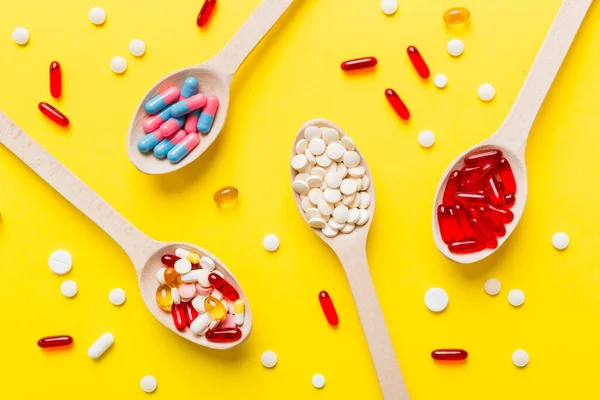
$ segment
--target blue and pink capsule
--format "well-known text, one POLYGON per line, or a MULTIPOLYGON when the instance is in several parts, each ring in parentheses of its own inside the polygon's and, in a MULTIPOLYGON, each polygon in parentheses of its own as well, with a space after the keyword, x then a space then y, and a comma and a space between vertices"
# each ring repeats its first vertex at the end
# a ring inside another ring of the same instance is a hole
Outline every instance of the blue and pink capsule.
POLYGON ((179 143, 189 134, 182 129, 170 137, 164 139, 159 143, 154 148, 153 152, 156 157, 160 159, 167 157, 168 152, 179 143))
MULTIPOLYGON (((148 133, 153 132, 158 129, 161 125, 172 117, 171 113, 171 109, 173 106, 172 104, 171 106, 161 111, 157 114, 151 116, 144 121, 142 125, 143 130, 148 133)), ((181 90, 179 100, 182 100, 190 97, 195 94, 198 87, 198 83, 197 79, 193 77, 190 77, 185 80, 181 90)))
POLYGON ((168 152, 167 157, 170 162, 174 164, 178 163, 198 145, 200 141, 200 136, 196 133, 189 133, 181 142, 177 144, 168 152))
POLYGON ((155 132, 149 133, 140 139, 137 144, 139 151, 145 153, 150 151, 165 138, 161 133, 160 130, 156 130, 155 132))
POLYGON ((213 124, 215 115, 217 111, 219 105, 219 101, 217 96, 212 95, 207 98, 206 104, 202 110, 198 120, 197 127, 198 132, 205 134, 209 132, 213 124))
POLYGON ((198 94, 186 99, 182 100, 171 106, 171 115, 175 117, 179 117, 189 113, 195 110, 199 109, 207 104, 207 98, 202 94, 198 94))
POLYGON ((180 93, 176 86, 172 86, 165 90, 146 102, 145 107, 146 112, 150 114, 155 114, 161 111, 165 108, 170 104, 175 102, 179 99, 180 93))

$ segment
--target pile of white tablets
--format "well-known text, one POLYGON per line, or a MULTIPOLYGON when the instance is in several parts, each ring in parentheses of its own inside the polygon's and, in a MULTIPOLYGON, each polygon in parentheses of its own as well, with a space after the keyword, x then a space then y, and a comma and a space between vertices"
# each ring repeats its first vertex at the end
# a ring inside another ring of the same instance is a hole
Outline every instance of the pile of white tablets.
POLYGON ((325 127, 308 126, 304 132, 304 137, 299 139, 295 147, 295 154, 290 164, 296 173, 292 186, 293 190, 301 196, 301 207, 310 226, 321 231, 326 237, 333 238, 339 233, 351 233, 356 227, 366 224, 369 219, 369 214, 367 210, 371 202, 371 198, 367 191, 370 185, 370 181, 367 175, 360 156, 356 149, 354 141, 348 136, 341 136, 336 129, 325 127))

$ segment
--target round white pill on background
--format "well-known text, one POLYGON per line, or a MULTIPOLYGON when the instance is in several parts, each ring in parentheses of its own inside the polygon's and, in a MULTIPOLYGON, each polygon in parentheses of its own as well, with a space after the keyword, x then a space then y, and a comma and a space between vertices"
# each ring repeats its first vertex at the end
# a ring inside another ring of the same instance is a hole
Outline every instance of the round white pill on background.
POLYGON ((261 362, 264 367, 269 368, 273 368, 277 363, 277 355, 274 351, 270 350, 266 350, 261 356, 261 362))
POLYGON ((180 259, 175 262, 174 267, 175 271, 179 274, 182 275, 187 273, 191 271, 192 267, 192 265, 190 261, 186 259, 180 259))
POLYGON ((426 292, 424 300, 425 300, 425 304, 428 309, 433 312, 440 312, 444 310, 447 306, 449 301, 447 293, 443 289, 439 288, 431 288, 426 292))
POLYGON ((271 252, 275 251, 279 248, 280 242, 279 238, 275 235, 273 234, 269 234, 264 237, 263 241, 263 245, 266 250, 271 252))
POLYGON ((447 50, 449 54, 455 57, 457 57, 461 55, 464 51, 465 46, 463 42, 459 39, 454 38, 450 40, 447 45, 447 50))
POLYGON ((127 68, 127 64, 126 60, 122 57, 120 56, 116 56, 111 59, 110 63, 110 67, 113 72, 117 74, 120 74, 124 72, 127 68))
POLYGON ((325 383, 325 377, 321 374, 314 374, 312 378, 312 383, 315 388, 320 389, 324 387, 325 383))
POLYGON ((78 290, 76 282, 72 280, 67 280, 62 283, 60 288, 61 292, 64 296, 69 298, 74 297, 77 293, 78 290))
POLYGON ((95 7, 90 10, 88 15, 91 22, 96 25, 101 25, 105 22, 106 18, 106 14, 104 10, 99 7, 95 7))
POLYGON ((516 307, 520 306, 524 303, 525 297, 523 292, 519 289, 513 289, 509 291, 508 296, 508 300, 510 304, 516 307))
POLYGON ((20 45, 25 45, 29 40, 29 33, 27 29, 23 27, 16 27, 12 32, 12 38, 14 42, 20 45))
POLYGON ((129 50, 132 55, 138 57, 142 56, 145 52, 146 50, 146 46, 144 42, 140 39, 134 39, 130 42, 129 46, 129 50))
POLYGON ((494 87, 490 84, 485 84, 481 85, 478 90, 478 95, 482 101, 491 101, 495 96, 495 91, 494 87))
POLYGON ((552 243, 554 247, 558 250, 564 250, 569 244, 569 238, 567 234, 563 232, 558 232, 553 235, 552 239, 552 243))
POLYGON ((525 350, 519 349, 515 351, 514 351, 512 355, 512 360, 513 362, 516 366, 521 368, 526 366, 527 365, 529 361, 529 356, 528 354, 525 350))
POLYGON ((441 89, 446 87, 448 82, 448 78, 443 74, 439 74, 434 77, 434 84, 436 87, 441 89))
POLYGON ((424 130, 419 133, 418 137, 418 141, 421 146, 427 148, 431 147, 434 143, 435 141, 435 137, 434 133, 428 130, 424 130))
POLYGON ((157 381, 155 377, 151 375, 146 375, 141 379, 140 384, 142 390, 147 393, 151 393, 154 392, 157 386, 157 381))
POLYGON ((486 293, 492 296, 493 296, 497 295, 500 291, 501 289, 501 285, 500 281, 494 278, 491 278, 486 281, 484 285, 484 289, 486 293))
POLYGON ((126 294, 124 290, 120 288, 114 288, 116 289, 112 289, 109 293, 109 299, 112 304, 118 306, 122 305, 125 302, 126 298, 126 294))
POLYGON ((382 0, 380 6, 383 13, 387 15, 391 15, 395 13, 396 12, 398 7, 398 3, 397 0, 382 0))
POLYGON ((68 273, 72 267, 73 261, 72 257, 70 253, 64 250, 59 250, 54 252, 49 256, 48 260, 48 264, 51 270, 55 273, 60 275, 68 273))

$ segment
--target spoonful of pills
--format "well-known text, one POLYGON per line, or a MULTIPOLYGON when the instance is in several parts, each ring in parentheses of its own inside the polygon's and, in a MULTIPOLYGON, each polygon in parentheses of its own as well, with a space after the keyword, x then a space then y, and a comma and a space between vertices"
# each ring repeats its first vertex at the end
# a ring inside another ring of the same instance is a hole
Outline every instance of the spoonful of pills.
POLYGON ((289 7, 294 0, 263 0, 224 48, 211 59, 200 65, 184 68, 165 76, 150 89, 137 107, 130 124, 127 141, 128 156, 137 169, 146 174, 164 174, 175 171, 189 164, 200 156, 216 139, 224 125, 228 110, 230 86, 234 74, 248 55, 289 7))
POLYGON ((342 263, 349 282, 374 364, 384 398, 403 399, 409 398, 371 277, 366 256, 366 241, 375 206, 375 194, 370 171, 354 141, 332 122, 322 119, 315 119, 305 123, 295 137, 291 161, 291 180, 295 202, 303 218, 319 237, 332 248, 342 263))
POLYGON ((450 259, 460 263, 472 263, 489 256, 505 242, 514 230, 523 213, 527 197, 527 179, 525 161, 525 148, 530 129, 541 106, 578 30, 593 0, 564 0, 516 100, 506 119, 493 135, 459 155, 446 170, 437 190, 434 202, 432 225, 434 240, 440 252, 450 259))
POLYGON ((159 242, 145 235, 130 223, 89 187, 68 170, 0 111, 0 142, 78 209, 100 227, 120 245, 132 261, 139 280, 140 289, 144 302, 154 317, 174 333, 201 346, 216 349, 227 349, 242 343, 251 332, 252 315, 243 290, 229 269, 217 258, 202 248, 188 243, 159 242), (236 309, 232 313, 225 308, 236 309))

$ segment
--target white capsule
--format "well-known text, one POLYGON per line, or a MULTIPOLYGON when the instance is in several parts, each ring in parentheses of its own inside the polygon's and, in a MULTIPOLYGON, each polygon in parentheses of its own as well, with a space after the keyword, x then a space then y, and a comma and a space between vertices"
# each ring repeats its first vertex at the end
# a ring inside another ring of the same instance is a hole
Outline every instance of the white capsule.
POLYGON ((199 335, 203 335, 207 331, 212 320, 210 313, 205 312, 197 317, 190 325, 190 330, 195 334, 199 335))
POLYGON ((214 288, 210 295, 212 297, 220 301, 223 299, 223 295, 219 290, 215 289, 214 288))
POLYGON ((180 296, 177 288, 172 288, 171 291, 172 300, 174 304, 178 304, 177 305, 181 303, 181 298, 180 296))
MULTIPOLYGON (((198 281, 200 285, 207 288, 212 286, 208 279, 210 272, 204 269, 199 269, 195 271, 199 271, 198 276, 198 281)), ((217 272, 218 274, 218 271, 214 271, 217 272)))
POLYGON ((241 299, 239 299, 234 302, 234 311, 235 321, 237 326, 243 325, 244 321, 245 313, 245 302, 241 299))
POLYGON ((189 272, 185 274, 181 275, 181 278, 182 282, 189 283, 197 282, 200 278, 202 275, 200 268, 196 270, 192 270, 189 272))
POLYGON ((88 356, 93 359, 97 359, 104 354, 104 353, 114 342, 114 336, 110 333, 105 333, 99 337, 92 345, 88 350, 88 356))
POLYGON ((193 264, 198 264, 200 256, 196 254, 187 250, 181 248, 177 248, 175 252, 177 257, 184 259, 186 259, 192 263, 193 264))
POLYGON ((214 270, 216 266, 214 261, 211 258, 204 256, 200 258, 200 266, 205 269, 209 271, 213 271, 214 270))
POLYGON ((211 330, 217 328, 220 323, 220 321, 218 320, 212 320, 209 325, 208 328, 208 330, 211 330))
POLYGON ((205 301, 208 296, 206 295, 202 295, 198 294, 192 301, 192 307, 200 314, 205 312, 205 301))

